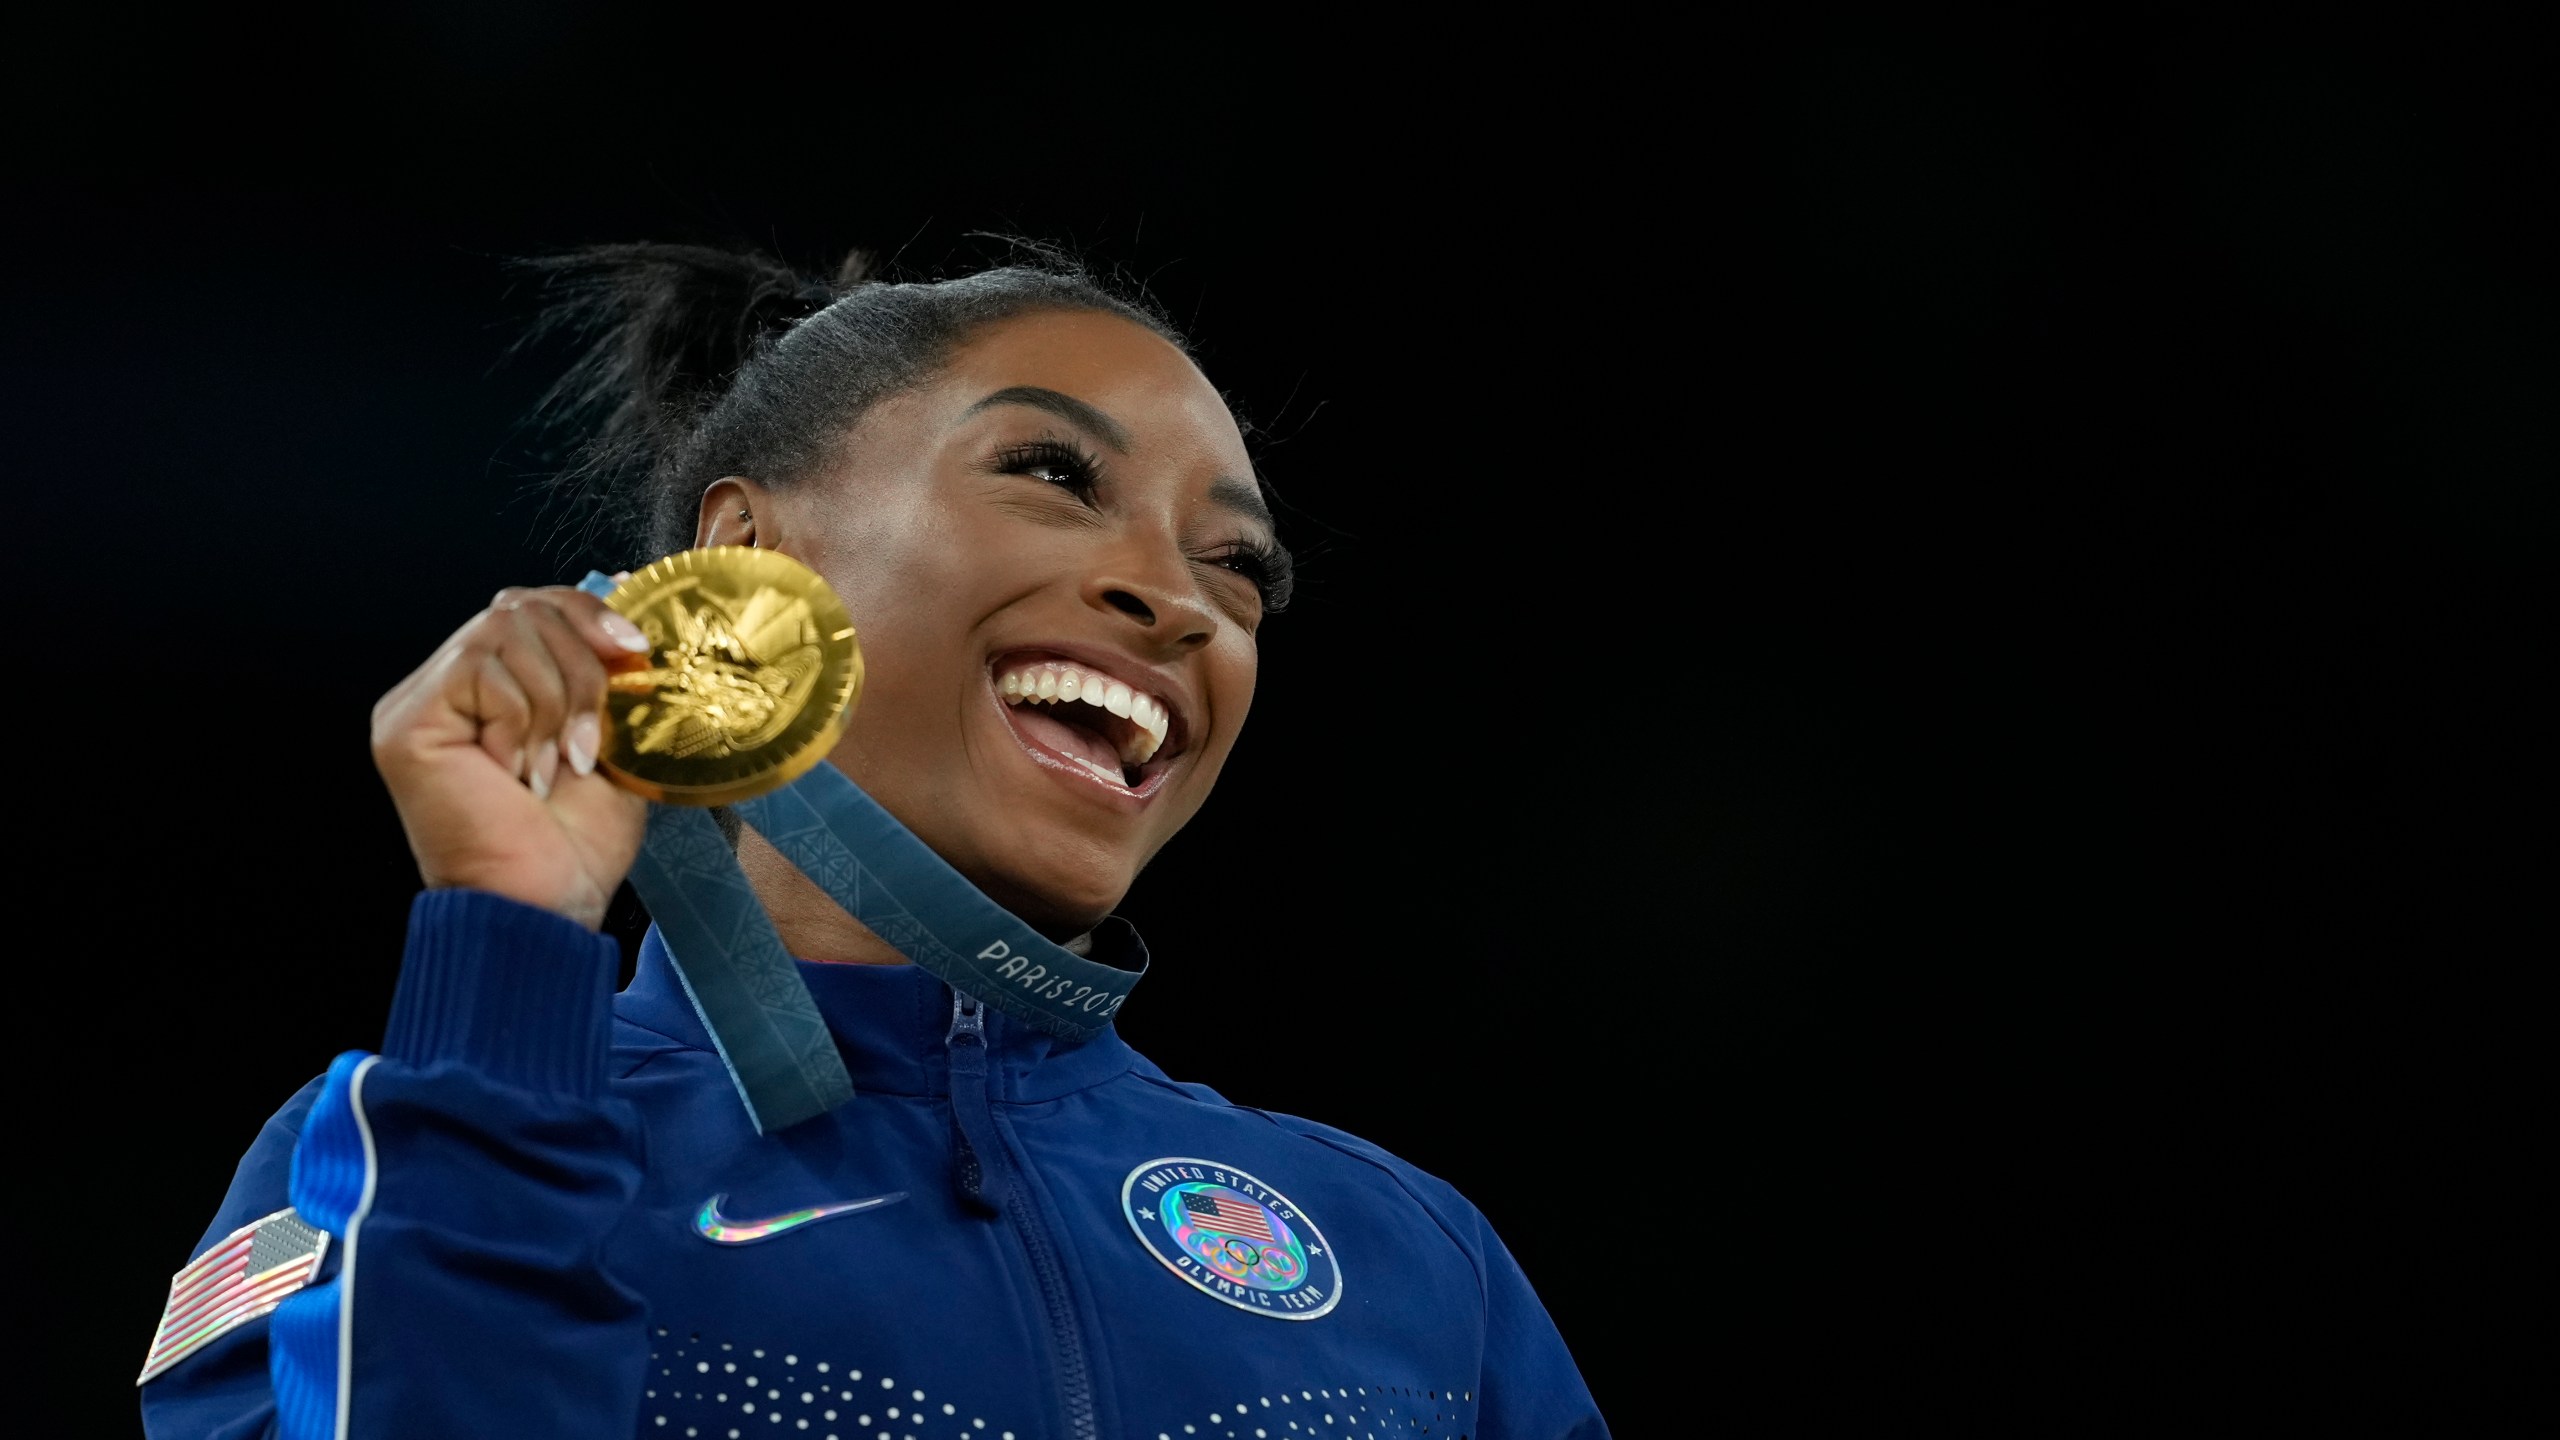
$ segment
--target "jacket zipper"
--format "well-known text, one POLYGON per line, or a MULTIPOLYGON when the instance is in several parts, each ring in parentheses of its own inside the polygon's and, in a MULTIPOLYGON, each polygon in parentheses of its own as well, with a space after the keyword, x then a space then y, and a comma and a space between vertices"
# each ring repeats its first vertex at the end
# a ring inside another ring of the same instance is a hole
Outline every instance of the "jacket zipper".
POLYGON ((1077 1440, 1099 1440, 1088 1359, 1066 1290, 1063 1267, 1050 1232, 1032 1202, 1032 1193, 996 1127, 989 1091, 989 1059, 982 1002, 955 991, 952 1023, 946 1037, 950 1063, 953 1114, 958 1130, 955 1181, 965 1201, 1007 1214, 1027 1255, 1044 1304, 1054 1348, 1059 1396, 1070 1436, 1077 1440))

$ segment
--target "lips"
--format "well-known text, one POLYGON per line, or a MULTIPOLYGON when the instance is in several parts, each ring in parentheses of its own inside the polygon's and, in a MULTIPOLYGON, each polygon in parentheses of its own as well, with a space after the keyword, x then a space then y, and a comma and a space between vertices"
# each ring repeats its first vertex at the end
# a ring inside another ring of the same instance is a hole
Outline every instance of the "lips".
POLYGON ((997 658, 990 677, 1010 727, 1035 757, 1063 763, 1071 771, 1124 794, 1148 794, 1182 748, 1180 710, 1170 699, 1101 666, 1049 652, 1019 652, 997 658))

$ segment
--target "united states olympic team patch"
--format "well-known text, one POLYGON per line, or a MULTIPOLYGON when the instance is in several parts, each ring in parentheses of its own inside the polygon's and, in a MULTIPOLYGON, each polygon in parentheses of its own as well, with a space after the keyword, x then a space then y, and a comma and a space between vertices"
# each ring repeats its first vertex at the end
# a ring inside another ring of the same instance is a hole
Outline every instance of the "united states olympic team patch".
POLYGON ((1137 1166, 1123 1183, 1122 1210, 1135 1235, 1168 1269, 1202 1292, 1243 1310, 1277 1319, 1310 1320, 1330 1312, 1340 1300, 1341 1270, 1318 1228, 1287 1197, 1235 1167, 1197 1158, 1162 1158, 1137 1166))

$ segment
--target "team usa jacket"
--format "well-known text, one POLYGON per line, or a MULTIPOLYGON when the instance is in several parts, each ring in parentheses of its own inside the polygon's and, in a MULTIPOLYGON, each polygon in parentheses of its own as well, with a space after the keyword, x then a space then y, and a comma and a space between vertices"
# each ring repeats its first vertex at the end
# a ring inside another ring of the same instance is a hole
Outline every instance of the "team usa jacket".
MULTIPOLYGON (((1075 1045, 983 1008, 914 966, 802 965, 859 1092, 849 1105, 767 1137, 756 1134, 654 931, 629 989, 615 996, 616 946, 571 921, 476 891, 421 895, 382 1054, 345 1054, 266 1124, 174 1293, 140 1392, 149 1434, 164 1440, 258 1437, 684 1437, 688 1440, 1288 1440, 1605 1437, 1604 1425, 1555 1327, 1485 1218, 1446 1184, 1347 1134, 1172 1081, 1108 1030, 1075 1045)), ((1097 935, 1098 957, 1134 969, 1138 938, 1115 921, 1097 935)))

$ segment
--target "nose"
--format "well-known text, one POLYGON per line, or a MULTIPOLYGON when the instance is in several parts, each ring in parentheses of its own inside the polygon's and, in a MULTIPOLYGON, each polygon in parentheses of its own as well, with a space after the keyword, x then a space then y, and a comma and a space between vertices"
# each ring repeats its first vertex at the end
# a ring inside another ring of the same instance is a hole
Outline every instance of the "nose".
POLYGON ((1119 563, 1104 566, 1089 577, 1083 589, 1086 602, 1136 625, 1151 642, 1175 652, 1194 650, 1206 645, 1214 634, 1215 618, 1190 581, 1187 568, 1176 568, 1169 574, 1158 575, 1159 565, 1133 563, 1125 556, 1119 563))
POLYGON ((1105 603, 1136 619, 1143 626, 1151 627, 1157 622, 1154 610, 1140 597, 1125 589, 1107 589, 1103 595, 1105 603))

